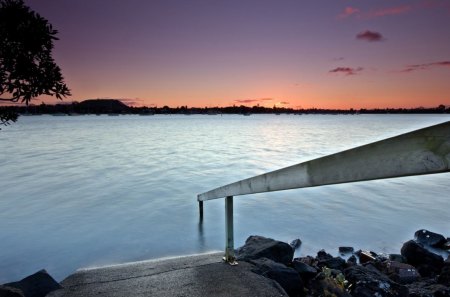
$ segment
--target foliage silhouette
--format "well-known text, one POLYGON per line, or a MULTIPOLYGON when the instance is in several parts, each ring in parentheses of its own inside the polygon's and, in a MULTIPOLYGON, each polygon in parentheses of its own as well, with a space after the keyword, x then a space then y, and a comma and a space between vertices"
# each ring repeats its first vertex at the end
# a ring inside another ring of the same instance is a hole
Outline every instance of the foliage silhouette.
MULTIPOLYGON (((0 0, 0 96, 0 101, 21 102, 28 105, 31 99, 43 95, 54 96, 59 99, 71 95, 70 91, 64 81, 61 70, 52 57, 53 41, 58 40, 56 36, 57 32, 48 21, 25 5, 22 0, 0 0)), ((1 112, 0 125, 17 119, 17 115, 1 112)))

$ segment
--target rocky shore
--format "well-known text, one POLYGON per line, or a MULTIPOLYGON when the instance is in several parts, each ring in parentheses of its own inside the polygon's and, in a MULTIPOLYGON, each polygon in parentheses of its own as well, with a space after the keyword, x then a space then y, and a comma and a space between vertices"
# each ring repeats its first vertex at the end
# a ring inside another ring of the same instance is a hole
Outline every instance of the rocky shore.
MULTIPOLYGON (((356 250, 352 247, 340 247, 338 251, 339 256, 334 256, 323 250, 319 251, 317 255, 294 258, 294 251, 302 245, 301 239, 294 240, 290 244, 261 236, 250 236, 244 245, 236 250, 237 261, 250 267, 252 271, 267 278, 290 296, 375 296, 379 297, 390 296, 437 297, 450 296, 450 238, 425 230, 418 230, 415 234, 415 239, 404 243, 399 254, 378 254, 373 251, 356 250)), ((9 283, 0 286, 0 297, 44 297, 50 292, 63 288, 46 271, 42 270, 17 282, 9 283)))
POLYGON ((415 239, 404 243, 399 254, 378 254, 372 251, 354 251, 354 247, 339 247, 339 256, 335 257, 322 250, 318 252, 316 256, 309 256, 293 258, 294 250, 302 244, 298 238, 290 244, 259 236, 250 236, 246 241, 245 245, 237 250, 237 261, 247 261, 255 266, 255 272, 278 282, 289 296, 353 296, 364 297, 368 296, 387 297, 401 296, 422 297, 437 297, 450 296, 450 238, 425 230, 418 230, 415 234, 415 239), (440 254, 445 254, 446 261, 440 254))

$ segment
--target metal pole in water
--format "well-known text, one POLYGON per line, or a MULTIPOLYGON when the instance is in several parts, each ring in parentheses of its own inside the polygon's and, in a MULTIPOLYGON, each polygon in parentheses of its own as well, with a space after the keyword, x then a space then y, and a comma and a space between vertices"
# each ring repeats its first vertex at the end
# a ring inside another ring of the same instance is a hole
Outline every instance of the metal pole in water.
POLYGON ((199 203, 199 211, 200 219, 202 222, 203 218, 203 201, 198 201, 199 203))
POLYGON ((224 260, 230 264, 231 265, 235 265, 239 264, 235 261, 234 246, 234 242, 233 219, 233 196, 227 196, 225 199, 225 214, 226 236, 226 240, 225 255, 224 260))

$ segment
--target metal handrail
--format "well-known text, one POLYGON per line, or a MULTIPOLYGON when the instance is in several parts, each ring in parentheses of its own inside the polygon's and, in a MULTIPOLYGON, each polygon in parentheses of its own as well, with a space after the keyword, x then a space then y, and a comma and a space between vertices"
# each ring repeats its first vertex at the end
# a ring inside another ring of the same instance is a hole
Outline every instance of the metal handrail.
POLYGON ((312 160, 229 184, 198 195, 197 199, 199 203, 200 218, 203 219, 203 201, 221 198, 225 198, 226 217, 226 237, 225 260, 230 263, 235 263, 233 232, 233 196, 285 190, 353 182, 428 174, 450 172, 450 121, 414 131, 351 149, 312 160))

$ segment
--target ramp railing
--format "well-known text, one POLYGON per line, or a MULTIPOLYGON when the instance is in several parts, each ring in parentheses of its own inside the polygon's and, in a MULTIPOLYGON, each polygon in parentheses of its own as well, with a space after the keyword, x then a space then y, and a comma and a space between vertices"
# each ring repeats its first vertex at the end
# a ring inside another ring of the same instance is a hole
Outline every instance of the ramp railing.
POLYGON ((450 121, 417 130, 397 136, 301 163, 288 167, 228 184, 198 195, 197 199, 199 203, 200 218, 203 219, 203 202, 211 199, 225 198, 225 229, 226 239, 224 260, 231 264, 235 264, 233 224, 233 197, 243 195, 292 189, 390 178, 439 173, 450 172, 450 121))

